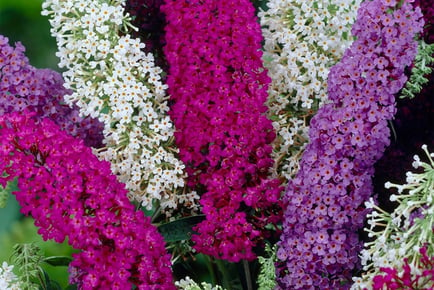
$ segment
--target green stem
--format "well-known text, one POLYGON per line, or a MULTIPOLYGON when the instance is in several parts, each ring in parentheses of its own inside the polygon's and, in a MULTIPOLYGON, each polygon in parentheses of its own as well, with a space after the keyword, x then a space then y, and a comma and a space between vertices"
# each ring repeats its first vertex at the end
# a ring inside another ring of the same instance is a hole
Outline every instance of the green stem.
POLYGON ((247 285, 247 289, 249 290, 253 290, 253 288, 252 283, 250 270, 249 265, 247 260, 243 260, 243 266, 245 274, 245 277, 247 285))
POLYGON ((222 276, 222 284, 223 288, 227 290, 231 290, 232 288, 232 286, 229 279, 228 280, 229 274, 227 270, 228 269, 227 265, 224 264, 223 260, 215 259, 215 263, 217 266, 222 276))
POLYGON ((204 255, 205 258, 206 256, 206 265, 208 269, 208 271, 211 277, 211 281, 213 285, 217 285, 217 278, 215 268, 215 264, 211 257, 207 255, 204 255))

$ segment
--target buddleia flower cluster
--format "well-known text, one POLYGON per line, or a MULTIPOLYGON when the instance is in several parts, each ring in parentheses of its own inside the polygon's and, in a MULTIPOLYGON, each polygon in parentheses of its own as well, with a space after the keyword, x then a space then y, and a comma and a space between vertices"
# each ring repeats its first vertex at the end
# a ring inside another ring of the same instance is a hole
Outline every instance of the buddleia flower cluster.
MULTIPOLYGON (((406 282, 401 281, 402 286, 413 287, 410 289, 422 289, 422 287, 434 287, 434 268, 424 270, 423 259, 433 259, 434 255, 434 168, 433 153, 429 153, 427 146, 423 144, 422 149, 427 154, 428 162, 423 162, 418 155, 414 156, 413 166, 419 172, 407 172, 406 177, 407 184, 401 185, 387 182, 384 187, 396 189, 397 193, 390 196, 390 200, 398 203, 394 211, 390 213, 376 205, 372 199, 366 203, 366 207, 374 209, 368 216, 368 227, 365 229, 373 240, 365 243, 360 255, 362 260, 363 270, 361 277, 354 277, 352 289, 373 289, 375 282, 379 282, 379 278, 392 273, 386 269, 395 269, 396 274, 408 271, 406 282)), ((400 283, 398 276, 391 282, 400 283)))
POLYGON ((416 35, 422 31, 423 21, 420 9, 411 5, 411 1, 392 1, 375 0, 361 2, 352 32, 357 38, 345 52, 341 60, 331 68, 328 79, 328 97, 330 102, 323 105, 311 120, 309 134, 310 142, 307 146, 300 163, 300 169, 295 178, 289 181, 284 200, 287 205, 284 215, 283 230, 278 247, 278 281, 282 289, 348 289, 351 279, 351 271, 357 268, 360 262, 358 256, 363 244, 359 241, 358 231, 362 229, 367 210, 363 204, 372 194, 372 176, 374 172, 374 165, 390 142, 389 138, 390 134, 387 121, 392 119, 396 110, 395 105, 395 96, 406 82, 405 69, 413 62, 417 49, 416 35))
POLYGON ((127 197, 125 185, 119 182, 110 170, 110 164, 106 161, 97 159, 90 148, 84 145, 83 141, 68 135, 49 119, 37 119, 32 111, 6 114, 0 117, 0 172, 3 173, 0 179, 1 186, 16 178, 18 191, 14 193, 21 208, 21 213, 32 216, 40 234, 44 240, 50 239, 61 244, 68 237, 68 243, 80 252, 72 254, 73 260, 70 264, 70 284, 77 284, 79 289, 128 289, 134 285, 142 289, 175 289, 172 279, 170 255, 166 251, 163 238, 142 211, 136 209, 127 197))
POLYGON ((199 233, 191 238, 199 252, 232 262, 256 259, 254 248, 275 231, 266 228, 267 224, 276 224, 281 218, 279 200, 282 189, 278 179, 270 177, 268 171, 273 164, 271 143, 275 136, 271 122, 266 116, 267 87, 270 82, 261 60, 261 31, 256 19, 254 7, 250 1, 221 0, 168 0, 161 8, 166 15, 166 45, 164 49, 169 67, 167 81, 172 102, 170 113, 177 129, 176 142, 180 150, 180 157, 186 165, 189 185, 200 190, 202 210, 207 218, 194 229, 199 233))
POLYGON ((99 1, 90 1, 78 0, 58 1, 46 0, 43 5, 43 15, 50 15, 51 33, 56 38, 59 51, 57 55, 60 59, 59 67, 67 69, 63 74, 65 86, 73 92, 65 96, 66 103, 78 105, 81 115, 95 117, 104 123, 104 137, 105 147, 97 152, 99 157, 111 162, 113 172, 118 175, 119 180, 125 183, 131 198, 138 201, 149 210, 155 201, 159 201, 163 209, 176 208, 181 200, 197 208, 196 196, 194 192, 184 193, 184 164, 178 160, 176 156, 178 151, 173 144, 174 127, 168 115, 167 97, 165 93, 166 86, 161 81, 162 70, 154 64, 154 55, 142 51, 144 44, 138 39, 131 38, 128 33, 129 29, 133 29, 128 16, 124 11, 125 0, 99 1))
POLYGON ((353 38, 350 32, 361 0, 344 0, 332 1, 328 0, 314 1, 292 0, 272 0, 267 2, 268 10, 259 12, 264 40, 264 64, 272 81, 269 91, 269 98, 267 102, 269 109, 269 114, 273 119, 273 125, 277 133, 277 137, 273 144, 274 149, 273 156, 276 161, 273 173, 282 177, 286 180, 294 176, 299 167, 299 160, 309 138, 307 133, 310 119, 327 99, 327 79, 330 67, 336 63, 342 56, 345 49, 352 43, 353 38))

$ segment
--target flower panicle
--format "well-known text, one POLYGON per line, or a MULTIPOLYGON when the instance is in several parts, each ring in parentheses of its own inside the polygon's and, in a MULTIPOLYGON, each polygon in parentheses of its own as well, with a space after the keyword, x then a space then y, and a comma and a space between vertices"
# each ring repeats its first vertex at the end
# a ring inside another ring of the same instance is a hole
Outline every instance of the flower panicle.
POLYGON ((167 104, 166 85, 162 81, 163 70, 155 64, 154 56, 149 52, 145 52, 145 44, 138 39, 130 36, 131 18, 124 10, 125 1, 92 1, 74 0, 61 2, 48 0, 44 2, 43 14, 50 16, 51 32, 57 41, 60 61, 59 66, 67 68, 64 74, 65 84, 72 92, 64 97, 68 103, 78 105, 81 115, 97 117, 104 125, 104 139, 105 147, 96 152, 100 158, 111 162, 112 171, 117 175, 120 181, 126 184, 130 198, 139 202, 149 210, 156 201, 167 216, 184 204, 190 211, 195 212, 199 207, 197 201, 198 197, 195 192, 188 192, 184 187, 184 165, 177 157, 178 150, 173 143, 174 126, 167 113, 169 109, 167 104))
POLYGON ((271 0, 267 2, 268 10, 258 12, 264 38, 264 64, 272 81, 269 90, 269 97, 267 101, 268 113, 273 119, 273 126, 278 136, 273 143, 273 159, 277 161, 272 169, 273 174, 287 180, 294 177, 299 168, 299 161, 303 151, 309 139, 308 134, 309 122, 320 106, 327 102, 327 79, 330 68, 343 56, 345 49, 349 47, 354 39, 350 31, 356 17, 356 13, 361 1, 357 0, 339 1, 339 4, 332 4, 328 1, 271 0))
POLYGON ((44 240, 51 239, 60 243, 67 238, 70 245, 81 252, 73 254, 73 260, 70 264, 70 283, 75 284, 84 289, 106 288, 117 289, 125 289, 134 285, 144 287, 154 287, 158 285, 164 289, 175 289, 172 281, 170 255, 166 251, 163 238, 142 211, 137 211, 128 199, 125 187, 111 172, 109 163, 98 159, 92 152, 91 148, 85 146, 82 140, 69 136, 49 119, 35 120, 35 113, 26 111, 0 116, 0 171, 5 173, 0 177, 0 182, 3 186, 9 181, 17 178, 18 191, 14 192, 23 214, 32 216, 40 234, 44 240))
POLYGON ((264 104, 267 98, 267 91, 270 80, 262 63, 261 41, 262 37, 259 24, 256 20, 254 6, 250 1, 223 1, 211 0, 201 1, 169 0, 161 8, 166 16, 166 45, 164 50, 169 66, 167 78, 168 90, 173 104, 169 113, 177 130, 175 137, 181 159, 186 165, 189 186, 196 188, 201 195, 201 203, 206 219, 196 227, 198 234, 192 237, 197 251, 222 259, 237 262, 243 259, 253 260, 256 256, 253 250, 265 236, 272 233, 266 229, 266 224, 275 224, 280 218, 279 200, 281 189, 278 178, 269 178, 268 170, 273 164, 271 143, 275 136, 271 122, 265 115, 267 109, 264 104))
MULTIPOLYGON (((374 0, 361 2, 352 31, 355 40, 344 53, 342 59, 330 69, 327 81, 328 85, 328 102, 322 106, 311 120, 309 134, 310 141, 301 159, 299 173, 290 181, 283 200, 287 203, 284 216, 283 231, 278 245, 277 258, 278 284, 285 289, 330 288, 350 287, 351 279, 351 271, 358 268, 360 264, 358 255, 362 247, 357 232, 363 228, 365 215, 372 210, 364 206, 371 195, 373 187, 371 177, 374 173, 374 164, 381 156, 389 142, 390 133, 387 122, 393 118, 395 111, 395 96, 406 82, 405 68, 413 62, 417 49, 416 37, 424 27, 420 9, 413 7, 409 1, 390 1, 374 0)), ((380 223, 380 212, 373 216, 373 224, 380 223)), ((372 201, 367 204, 372 207, 372 201)))
POLYGON ((203 282, 199 285, 193 280, 189 277, 185 277, 185 278, 175 282, 175 285, 179 288, 177 289, 186 290, 225 290, 225 289, 218 285, 217 286, 213 286, 209 283, 203 282))

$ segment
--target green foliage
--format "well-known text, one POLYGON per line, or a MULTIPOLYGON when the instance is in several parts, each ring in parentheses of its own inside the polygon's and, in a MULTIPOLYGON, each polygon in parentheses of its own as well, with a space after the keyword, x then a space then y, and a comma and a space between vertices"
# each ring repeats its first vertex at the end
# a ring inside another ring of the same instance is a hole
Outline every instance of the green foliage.
POLYGON ((7 188, 8 187, 4 188, 0 185, 0 208, 5 208, 6 206, 9 195, 9 191, 8 193, 7 188))
POLYGON ((258 290, 266 290, 273 289, 276 285, 276 279, 275 266, 274 264, 276 260, 276 254, 277 248, 275 244, 272 249, 269 244, 266 244, 265 250, 268 257, 258 256, 258 260, 261 266, 260 269, 260 273, 257 280, 258 284, 258 290))
POLYGON ((189 240, 193 232, 193 227, 204 219, 204 215, 197 215, 199 216, 194 216, 183 218, 170 222, 163 224, 158 227, 159 232, 163 235, 165 242, 175 242, 185 240, 189 240))
POLYGON ((44 262, 53 266, 68 266, 72 259, 71 257, 61 256, 52 256, 44 258, 44 262))
POLYGON ((256 9, 258 10, 260 9, 266 11, 264 10, 268 10, 268 8, 266 4, 268 3, 268 0, 252 0, 252 2, 256 9))
POLYGON ((12 226, 10 230, 0 234, 0 261, 11 261, 14 245, 18 243, 24 244, 25 243, 35 243, 42 251, 45 255, 42 264, 48 276, 56 280, 62 287, 66 287, 68 284, 68 274, 67 267, 62 267, 61 264, 65 265, 68 258, 63 258, 63 256, 70 256, 74 251, 66 242, 61 244, 51 241, 45 241, 38 235, 37 230, 33 223, 34 222, 32 218, 24 218, 18 221, 17 221, 10 226, 12 226))
POLYGON ((41 289, 46 290, 58 290, 62 289, 60 285, 57 281, 51 279, 47 272, 41 266, 46 263, 56 266, 67 266, 72 259, 69 257, 45 257, 43 252, 37 244, 33 242, 31 243, 17 244, 13 247, 12 262, 18 271, 18 276, 20 283, 20 288, 26 290, 37 290, 41 289))
POLYGON ((418 52, 415 59, 414 66, 412 69, 410 77, 406 84, 401 93, 400 98, 414 98, 416 94, 420 93, 422 89, 424 84, 428 82, 427 76, 432 73, 432 68, 430 65, 434 64, 434 44, 429 44, 425 43, 422 38, 419 42, 418 48, 418 52))
POLYGON ((13 248, 13 253, 12 262, 18 270, 17 274, 21 283, 22 289, 29 290, 37 290, 39 289, 37 281, 40 281, 40 273, 39 266, 43 259, 43 255, 40 248, 34 243, 27 244, 16 244, 13 248))
POLYGON ((50 26, 47 19, 41 15, 41 9, 43 0, 0 0, 0 34, 9 38, 11 44, 20 41, 26 48, 26 52, 31 64, 39 68, 48 68, 57 69, 58 60, 55 54, 57 50, 55 41, 50 34, 50 26))
MULTIPOLYGON (((5 208, 0 207, 0 237, 3 232, 10 230, 12 223, 18 219, 21 215, 19 211, 20 206, 16 200, 14 195, 9 193, 17 190, 15 182, 10 182, 6 187, 6 192, 3 192, 3 198, 5 198, 4 202, 5 208)), ((2 255, 2 251, 0 251, 0 258, 2 255)), ((4 249, 1 247, 0 245, 0 249, 4 249)))
POLYGON ((7 187, 4 187, 0 185, 0 208, 5 208, 7 203, 8 198, 12 192, 17 190, 17 179, 15 179, 11 182, 8 182, 6 186, 7 187))

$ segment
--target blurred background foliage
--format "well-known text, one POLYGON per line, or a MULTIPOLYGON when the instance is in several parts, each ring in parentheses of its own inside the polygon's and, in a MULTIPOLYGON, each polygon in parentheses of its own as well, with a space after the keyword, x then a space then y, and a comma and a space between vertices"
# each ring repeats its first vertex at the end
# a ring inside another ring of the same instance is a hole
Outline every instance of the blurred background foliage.
MULTIPOLYGON (((58 71, 57 66, 58 60, 55 54, 57 50, 55 41, 50 34, 50 26, 47 18, 40 14, 43 0, 0 0, 0 34, 9 38, 9 44, 15 46, 15 42, 20 42, 26 47, 26 54, 31 64, 38 68, 50 68, 58 71)), ((10 262, 13 245, 17 243, 27 243, 34 242, 42 249, 46 256, 57 256, 70 255, 73 251, 66 243, 62 244, 58 244, 50 241, 44 242, 41 237, 37 234, 37 229, 33 223, 33 219, 23 217, 19 211, 19 207, 14 195, 9 195, 6 208, 0 208, 0 262, 5 261, 10 262)), ((55 267, 47 265, 43 265, 44 269, 49 273, 50 277, 60 283, 62 287, 66 287, 68 280, 67 267, 55 267)))
POLYGON ((9 38, 9 42, 12 46, 16 42, 21 42, 26 48, 26 53, 32 65, 38 68, 48 68, 57 69, 57 64, 58 60, 55 55, 57 49, 55 41, 50 34, 50 26, 48 22, 48 18, 41 15, 41 7, 43 0, 0 0, 0 34, 9 38))

